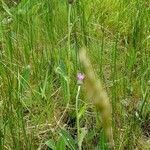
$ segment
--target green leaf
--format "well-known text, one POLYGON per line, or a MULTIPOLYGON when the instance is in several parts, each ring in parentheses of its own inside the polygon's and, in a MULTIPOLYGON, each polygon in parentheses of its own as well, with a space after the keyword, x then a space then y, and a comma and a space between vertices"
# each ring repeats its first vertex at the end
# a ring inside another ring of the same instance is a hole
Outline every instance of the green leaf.
POLYGON ((100 139, 98 147, 100 147, 97 149, 104 150, 108 150, 108 148, 106 139, 103 129, 100 134, 100 139))
POLYGON ((8 14, 11 16, 13 16, 9 8, 5 2, 3 0, 2 2, 2 6, 3 8, 7 13, 8 14))
POLYGON ((76 143, 74 139, 72 137, 65 129, 61 129, 59 133, 60 135, 60 137, 61 135, 66 145, 72 150, 76 150, 77 148, 76 143))
POLYGON ((79 119, 83 116, 85 112, 87 107, 86 108, 86 103, 79 111, 78 115, 79 119))
POLYGON ((66 73, 64 72, 65 71, 61 69, 63 68, 57 67, 56 69, 56 73, 57 73, 62 77, 64 77, 62 78, 66 81, 68 81, 66 73))
POLYGON ((80 148, 82 145, 82 141, 83 143, 84 137, 85 137, 87 133, 87 129, 85 128, 81 128, 80 130, 81 132, 79 138, 79 142, 80 148))
POLYGON ((56 150, 66 150, 66 144, 63 138, 61 137, 60 137, 56 145, 56 150))
POLYGON ((50 148, 53 150, 56 150, 55 142, 51 139, 45 142, 45 144, 50 148))
POLYGON ((43 87, 39 89, 41 89, 41 94, 42 98, 46 98, 45 91, 46 93, 46 89, 48 78, 48 69, 45 76, 44 84, 43 82, 43 87))
POLYGON ((29 82, 30 74, 30 66, 29 65, 27 66, 23 69, 23 72, 21 78, 21 84, 20 82, 21 86, 20 84, 21 87, 20 88, 22 93, 24 91, 29 82))

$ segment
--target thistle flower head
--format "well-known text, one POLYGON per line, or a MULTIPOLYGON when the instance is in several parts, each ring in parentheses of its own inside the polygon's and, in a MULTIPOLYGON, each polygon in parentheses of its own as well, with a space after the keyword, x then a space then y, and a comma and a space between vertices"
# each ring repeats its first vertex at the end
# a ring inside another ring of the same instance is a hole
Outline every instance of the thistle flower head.
POLYGON ((81 73, 77 73, 77 84, 80 84, 78 85, 83 84, 83 81, 85 77, 85 75, 81 73))

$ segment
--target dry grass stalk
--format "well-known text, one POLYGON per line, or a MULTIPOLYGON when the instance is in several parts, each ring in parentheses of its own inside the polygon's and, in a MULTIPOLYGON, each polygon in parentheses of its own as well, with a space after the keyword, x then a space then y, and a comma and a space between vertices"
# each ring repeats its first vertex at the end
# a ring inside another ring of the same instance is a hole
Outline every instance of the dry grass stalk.
POLYGON ((96 106, 97 110, 101 113, 102 123, 106 137, 108 138, 109 145, 113 148, 114 146, 113 134, 112 129, 112 122, 111 107, 108 96, 106 92, 102 86, 102 84, 100 80, 95 76, 92 66, 88 57, 87 57, 85 48, 82 48, 79 54, 82 65, 83 64, 85 71, 86 77, 85 82, 85 86, 87 91, 88 97, 89 97, 93 100, 93 104, 96 106))

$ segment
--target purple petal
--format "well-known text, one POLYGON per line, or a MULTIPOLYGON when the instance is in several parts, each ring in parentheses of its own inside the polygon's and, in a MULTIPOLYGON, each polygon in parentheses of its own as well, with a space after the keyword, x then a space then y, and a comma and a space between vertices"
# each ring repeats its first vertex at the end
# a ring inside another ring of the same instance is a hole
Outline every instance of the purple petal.
POLYGON ((81 73, 78 73, 77 75, 77 79, 81 81, 85 78, 85 75, 81 73))

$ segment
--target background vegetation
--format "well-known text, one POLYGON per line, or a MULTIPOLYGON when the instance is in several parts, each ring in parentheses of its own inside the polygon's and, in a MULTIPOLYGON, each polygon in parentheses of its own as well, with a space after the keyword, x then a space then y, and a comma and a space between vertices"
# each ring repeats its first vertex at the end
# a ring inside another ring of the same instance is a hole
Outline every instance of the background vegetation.
MULTIPOLYGON (((83 71, 78 57, 78 53, 81 47, 86 46, 90 58, 95 72, 103 82, 108 93, 112 104, 113 128, 115 147, 116 150, 144 150, 150 148, 150 103, 149 105, 150 96, 150 0, 77 0, 73 3, 68 4, 68 0, 1 0, 0 5, 0 101, 0 149, 24 150, 33 149, 51 149, 55 150, 72 149, 77 149, 77 133, 75 107, 77 88, 76 74, 83 71)), ((83 83, 79 97, 80 105, 79 104, 80 127, 83 132, 81 140, 82 144, 82 149, 93 150, 104 150, 108 149, 107 143, 101 125, 101 121, 99 115, 91 104, 91 100, 86 96, 83 83)))

